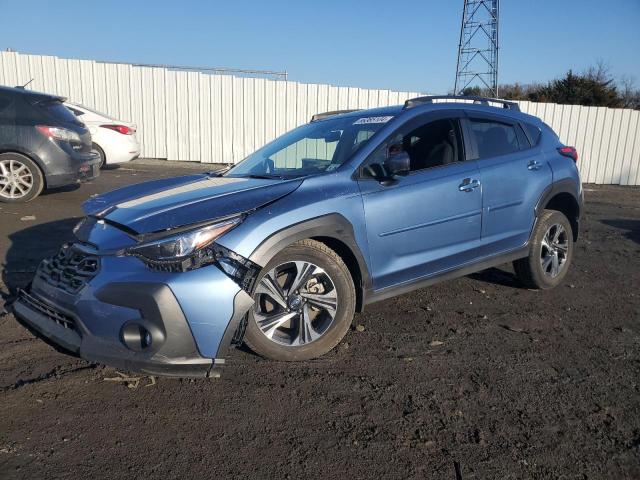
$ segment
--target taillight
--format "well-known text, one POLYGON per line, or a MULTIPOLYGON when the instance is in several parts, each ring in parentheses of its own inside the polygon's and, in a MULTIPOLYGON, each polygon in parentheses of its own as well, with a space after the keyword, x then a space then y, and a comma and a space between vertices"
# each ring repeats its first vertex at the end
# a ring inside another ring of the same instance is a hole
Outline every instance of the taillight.
POLYGON ((560 154, 566 157, 572 158, 573 162, 577 162, 578 158, 578 154, 577 150, 573 147, 569 146, 563 146, 565 147, 560 147, 557 149, 560 154))
POLYGON ((125 135, 131 135, 136 132, 135 131, 135 130, 127 126, 123 125, 101 125, 102 128, 105 128, 113 130, 125 135))
POLYGON ((75 132, 64 128, 44 125, 36 125, 36 129, 41 133, 47 137, 52 139, 70 142, 76 142, 81 143, 81 139, 79 135, 75 132))

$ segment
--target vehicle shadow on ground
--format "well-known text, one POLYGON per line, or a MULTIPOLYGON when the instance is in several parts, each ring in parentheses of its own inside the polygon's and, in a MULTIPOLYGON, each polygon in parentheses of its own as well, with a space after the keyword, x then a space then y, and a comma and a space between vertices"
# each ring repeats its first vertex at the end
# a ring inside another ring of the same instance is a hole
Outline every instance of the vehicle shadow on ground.
POLYGON ((63 193, 64 192, 71 192, 79 189, 82 186, 79 184, 72 184, 74 185, 69 185, 65 186, 50 188, 46 189, 41 192, 40 196, 46 196, 63 193))
POLYGON ((26 286, 31 280, 40 261, 45 258, 54 255, 63 243, 73 240, 73 229, 79 218, 68 218, 32 226, 16 232, 9 234, 10 245, 6 255, 6 260, 2 268, 2 280, 8 291, 0 291, 2 298, 6 301, 15 296, 17 289, 26 286))
POLYGON ((468 278, 483 282, 512 288, 523 289, 522 285, 514 274, 494 267, 468 275, 468 278))
POLYGON ((605 220, 600 220, 603 224, 617 229, 626 230, 626 231, 623 235, 627 238, 640 245, 640 220, 630 219, 607 219, 605 220))
POLYGON ((106 164, 108 165, 103 165, 101 168, 102 171, 112 171, 120 169, 121 165, 119 164, 106 164))

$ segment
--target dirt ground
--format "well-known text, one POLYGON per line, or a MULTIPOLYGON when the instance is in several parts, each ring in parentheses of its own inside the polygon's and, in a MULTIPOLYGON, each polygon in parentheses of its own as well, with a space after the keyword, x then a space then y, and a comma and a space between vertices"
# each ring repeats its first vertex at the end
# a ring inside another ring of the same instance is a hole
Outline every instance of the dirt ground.
MULTIPOLYGON (((141 379, 138 385, 104 380, 118 376, 115 370, 60 354, 25 330, 9 313, 0 316, 0 478, 48 479, 53 478, 172 478, 426 479, 516 479, 531 478, 602 479, 640 478, 640 188, 587 186, 584 228, 566 284, 550 292, 529 291, 517 285, 510 265, 444 283, 374 305, 356 317, 354 327, 335 351, 318 360, 292 364, 262 360, 243 348, 230 353, 222 378, 213 380, 141 379)), ((0 258, 3 268, 0 289, 5 301, 16 288, 27 283, 40 259, 55 252, 61 243, 72 238, 71 229, 81 214, 80 203, 90 195, 130 183, 204 168, 198 165, 140 162, 104 173, 96 182, 74 189, 49 193, 26 205, 0 204, 0 258)))

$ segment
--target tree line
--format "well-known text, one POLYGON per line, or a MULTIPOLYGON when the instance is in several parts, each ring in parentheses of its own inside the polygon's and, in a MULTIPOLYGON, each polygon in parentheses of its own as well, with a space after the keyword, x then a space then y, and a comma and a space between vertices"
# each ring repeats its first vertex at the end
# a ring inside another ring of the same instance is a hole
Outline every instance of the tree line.
MULTIPOLYGON (((601 106, 613 108, 623 108, 640 109, 640 91, 629 77, 616 81, 605 64, 600 63, 582 73, 576 73, 570 70, 562 77, 545 83, 522 84, 518 83, 499 85, 499 97, 504 99, 579 105, 590 106, 601 106)), ((489 90, 474 86, 463 90, 463 95, 493 96, 489 90)))

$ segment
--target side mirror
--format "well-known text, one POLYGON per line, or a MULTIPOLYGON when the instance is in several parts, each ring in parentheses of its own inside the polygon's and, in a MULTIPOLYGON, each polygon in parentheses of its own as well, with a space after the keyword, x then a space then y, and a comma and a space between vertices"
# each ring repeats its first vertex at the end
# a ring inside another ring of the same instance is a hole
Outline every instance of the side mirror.
POLYGON ((385 168, 390 176, 397 175, 403 176, 408 174, 410 170, 410 157, 408 153, 404 151, 401 151, 394 154, 388 156, 385 162, 385 168))

